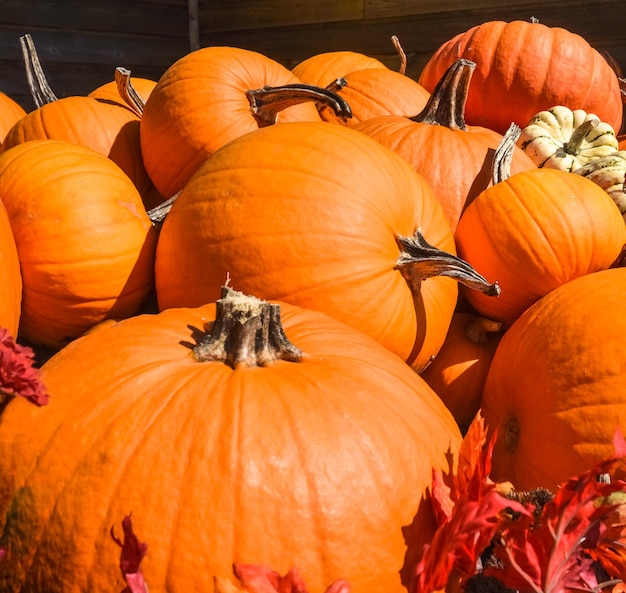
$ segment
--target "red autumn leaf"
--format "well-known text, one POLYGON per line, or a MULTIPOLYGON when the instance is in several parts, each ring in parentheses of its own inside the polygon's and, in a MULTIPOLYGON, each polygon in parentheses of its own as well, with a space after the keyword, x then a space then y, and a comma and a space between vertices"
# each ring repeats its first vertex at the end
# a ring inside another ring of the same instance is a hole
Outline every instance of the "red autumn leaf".
POLYGON ((49 397, 46 388, 40 378, 39 371, 34 365, 34 353, 31 348, 18 344, 5 327, 0 329, 0 394, 1 398, 20 396, 25 398, 36 405, 41 406, 48 403, 49 397))
MULTIPOLYGON (((283 577, 277 572, 266 566, 251 564, 234 564, 233 571, 247 593, 307 593, 307 589, 297 569, 292 567, 283 577)), ((326 589, 325 593, 350 593, 350 586, 345 580, 337 580, 326 589)))
MULTIPOLYGON (((596 464, 592 469, 572 478, 560 486, 553 499, 543 506, 538 521, 526 516, 511 522, 494 549, 494 553, 501 563, 500 567, 490 567, 484 573, 495 577, 508 587, 522 591, 532 591, 546 593, 562 593, 573 589, 592 590, 598 586, 593 559, 600 558, 605 535, 613 513, 620 506, 611 501, 611 494, 625 492, 626 483, 620 480, 606 482, 598 480, 598 476, 611 475, 623 462, 620 456, 596 464)), ((622 453, 623 438, 616 446, 616 450, 622 453)), ((607 562, 605 568, 611 570, 611 563, 607 562)))
POLYGON ((122 525, 124 536, 123 541, 117 538, 114 533, 114 528, 112 527, 110 532, 113 539, 121 548, 120 563, 120 569, 127 586, 121 593, 148 593, 148 589, 139 565, 147 552, 147 544, 139 541, 133 530, 131 518, 130 514, 124 517, 122 521, 122 525))

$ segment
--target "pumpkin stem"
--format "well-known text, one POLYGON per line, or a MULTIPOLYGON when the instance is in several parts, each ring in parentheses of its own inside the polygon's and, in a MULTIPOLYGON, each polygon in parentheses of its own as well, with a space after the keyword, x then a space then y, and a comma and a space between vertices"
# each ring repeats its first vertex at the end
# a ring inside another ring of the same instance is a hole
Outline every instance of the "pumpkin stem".
POLYGON ((270 303, 234 290, 227 286, 223 286, 221 296, 216 303, 216 316, 209 333, 193 350, 195 359, 201 362, 212 361, 221 361, 234 369, 241 365, 249 367, 258 366, 265 366, 279 360, 298 362, 302 359, 303 353, 289 341, 284 332, 281 321, 279 305, 270 303))
POLYGON ((146 103, 133 86, 131 80, 131 71, 123 67, 117 67, 115 71, 115 80, 118 92, 124 101, 138 116, 142 115, 146 103))
POLYGON ((391 40, 394 47, 400 59, 399 73, 406 74, 407 61, 407 57, 401 44, 398 37, 396 35, 392 35, 391 40))
POLYGON ((436 85, 424 109, 417 115, 410 118, 412 121, 444 126, 453 130, 467 130, 464 116, 470 83, 476 64, 468 59, 460 58, 450 66, 436 85))
POLYGON ((488 341, 490 333, 497 333, 501 331, 502 325, 501 323, 481 316, 478 316, 467 324, 465 328, 465 334, 473 343, 478 344, 485 343, 488 341))
POLYGON ((522 130, 517 124, 511 123, 509 127, 503 136, 499 144, 494 153, 492 176, 492 181, 494 185, 509 178, 510 176, 511 165, 516 145, 522 130))
POLYGON ((30 34, 25 34, 19 38, 30 91, 34 102, 37 108, 59 99, 52 90, 48 82, 40 62, 34 43, 30 34))
POLYGON ((261 127, 272 125, 276 123, 279 112, 291 106, 305 102, 312 101, 318 105, 331 108, 337 116, 344 120, 352 117, 352 111, 347 102, 335 92, 329 89, 301 83, 296 83, 276 87, 266 86, 260 89, 246 91, 252 112, 261 127))
POLYGON ((497 282, 491 284, 474 269, 470 264, 456 256, 441 250, 429 244, 425 239, 420 229, 417 229, 412 237, 399 236, 395 238, 401 252, 395 266, 401 273, 415 293, 419 294, 422 281, 430 277, 445 276, 454 278, 469 288, 481 291, 489 296, 499 296, 501 289, 497 282))
POLYGON ((562 150, 567 154, 572 155, 578 155, 582 144, 587 135, 596 127, 600 124, 600 120, 594 117, 585 121, 574 130, 569 140, 563 144, 562 150))

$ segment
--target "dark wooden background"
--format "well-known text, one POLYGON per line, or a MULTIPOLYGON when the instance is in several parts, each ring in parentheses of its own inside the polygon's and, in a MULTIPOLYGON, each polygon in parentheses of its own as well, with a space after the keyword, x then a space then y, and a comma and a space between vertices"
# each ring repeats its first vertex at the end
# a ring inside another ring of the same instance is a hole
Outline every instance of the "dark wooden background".
POLYGON ((564 27, 583 36, 600 51, 609 53, 622 70, 626 71, 626 1, 610 1, 510 2, 499 0, 468 2, 456 0, 165 0, 0 0, 0 90, 14 98, 28 110, 33 108, 23 66, 19 37, 27 33, 32 36, 51 86, 58 97, 86 93, 113 78, 116 65, 129 68, 133 75, 157 80, 169 65, 197 46, 232 45, 259 51, 290 67, 315 53, 346 49, 373 55, 394 69, 399 66, 399 59, 391 41, 392 34, 398 36, 408 58, 407 74, 416 79, 431 53, 450 37, 486 20, 506 20, 538 18, 545 25, 564 27))

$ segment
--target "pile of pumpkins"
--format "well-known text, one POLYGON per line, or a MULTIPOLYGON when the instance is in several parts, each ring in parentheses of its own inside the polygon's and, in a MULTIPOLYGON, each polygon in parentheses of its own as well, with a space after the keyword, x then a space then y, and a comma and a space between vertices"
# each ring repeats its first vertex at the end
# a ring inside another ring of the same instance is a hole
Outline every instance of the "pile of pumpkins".
POLYGON ((124 585, 109 529, 131 512, 135 529, 150 546, 142 567, 151 591, 214 591, 215 582, 231 578, 233 563, 263 563, 284 574, 296 565, 312 593, 343 578, 355 593, 396 593, 410 588, 413 569, 437 524, 427 498, 433 469, 453 473, 464 431, 479 410, 497 436, 492 475, 521 489, 555 486, 612 453, 616 425, 626 429, 626 355, 621 343, 626 331, 624 181, 626 146, 621 144, 623 106, 618 73, 581 36, 533 21, 489 21, 460 34, 435 52, 416 81, 368 56, 347 50, 316 54, 290 70, 258 52, 236 47, 205 47, 180 58, 156 81, 134 79, 120 67, 115 80, 85 96, 57 98, 39 68, 33 77, 34 109, 27 113, 8 97, 0 97, 0 327, 48 355, 40 370, 51 399, 46 407, 9 397, 0 416, 0 591, 88 592, 121 590, 124 585))

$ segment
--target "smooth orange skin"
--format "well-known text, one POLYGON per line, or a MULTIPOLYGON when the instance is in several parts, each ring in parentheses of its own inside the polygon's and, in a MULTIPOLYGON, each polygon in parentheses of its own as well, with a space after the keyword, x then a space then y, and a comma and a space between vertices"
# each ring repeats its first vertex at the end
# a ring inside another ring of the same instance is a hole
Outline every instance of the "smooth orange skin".
POLYGON ((344 78, 347 84, 336 92, 343 97, 351 107, 352 117, 344 121, 337 116, 328 107, 319 112, 323 120, 350 126, 355 126, 362 122, 381 116, 393 115, 402 116, 412 116, 422 111, 430 97, 430 93, 410 77, 387 68, 368 68, 349 73, 344 78))
POLYGON ((582 37, 565 29, 526 21, 488 21, 459 34, 443 44, 428 61, 418 80, 430 93, 447 68, 461 57, 475 62, 476 66, 466 106, 466 120, 468 124, 487 127, 504 134, 512 121, 523 128, 535 114, 557 105, 562 105, 596 114, 600 120, 611 124, 617 133, 621 128, 623 109, 618 77, 605 58, 582 37))
POLYGON ((302 363, 281 361, 262 367, 232 369, 221 362, 195 362, 190 349, 214 315, 214 306, 171 310, 108 324, 67 346, 44 365, 41 376, 51 395, 51 404, 41 409, 18 399, 11 402, 0 418, 0 514, 8 555, 0 565, 0 586, 5 593, 28 589, 56 593, 87 593, 122 590, 118 549, 108 532, 112 526, 121 537, 121 519, 130 512, 136 536, 150 546, 141 567, 151 591, 212 591, 214 577, 234 582, 232 563, 264 564, 283 574, 295 566, 311 591, 323 591, 335 578, 349 580, 353 593, 403 593, 400 570, 406 579, 436 525, 430 505, 422 499, 431 483, 433 466, 449 473, 460 443, 460 434, 450 413, 423 380, 398 358, 363 334, 321 314, 282 304, 282 320, 288 339, 306 354, 302 363))
POLYGON ((459 255, 487 277, 500 284, 502 294, 496 299, 487 299, 473 291, 463 290, 463 294, 474 308, 484 316, 509 326, 532 304, 547 293, 568 281, 585 274, 608 268, 614 263, 626 241, 626 226, 617 206, 606 192, 592 181, 580 175, 554 169, 541 168, 515 174, 482 192, 467 208, 461 217, 455 235, 459 255))
POLYGON ((444 251, 455 253, 454 240, 443 211, 427 183, 402 158, 369 137, 347 127, 320 122, 298 122, 263 128, 230 143, 207 160, 180 194, 161 227, 155 266, 156 290, 160 309, 183 306, 195 306, 218 299, 221 286, 228 276, 236 277, 241 291, 267 299, 277 299, 321 311, 367 333, 420 370, 441 347, 458 298, 457 281, 443 277, 427 279, 421 284, 421 295, 415 295, 395 265, 400 253, 395 236, 411 236, 419 226, 428 242, 444 251))
POLYGON ((12 336, 16 337, 18 332, 21 309, 22 289, 22 281, 19 258, 7 211, 0 197, 0 327, 7 329, 12 336))
MULTIPOLYGON (((168 198, 180 191, 203 161, 228 142, 248 132, 258 129, 259 124, 252 112, 246 92, 269 86, 278 86, 300 82, 287 68, 260 53, 233 47, 210 46, 194 51, 181 58, 168 68, 159 80, 146 103, 141 122, 141 146, 146 168, 159 193, 168 198)), ((278 122, 299 121, 320 121, 315 103, 307 102, 282 110, 278 116, 278 122)))
POLYGON ((9 96, 0 92, 0 145, 11 127, 27 113, 22 106, 9 96))
POLYGON ((6 207, 20 260, 23 282, 23 297, 20 329, 26 339, 57 349, 106 317, 121 318, 134 314, 153 286, 153 267, 156 244, 156 232, 144 210, 140 195, 128 177, 109 159, 88 148, 69 142, 53 140, 38 140, 20 144, 0 155, 0 199, 6 207))
POLYGON ((344 50, 322 52, 314 55, 302 61, 292 68, 292 73, 305 83, 325 87, 337 80, 355 71, 370 68, 380 69, 387 68, 380 60, 359 52, 344 50))
MULTIPOLYGON (((385 116, 374 118, 356 125, 356 129, 368 135, 397 153, 410 163, 428 182, 444 209, 453 232, 465 207, 482 191, 491 185, 493 155, 503 136, 490 129, 479 126, 469 126, 467 130, 453 129, 446 126, 413 121, 405 117, 385 116)), ((513 173, 537 168, 532 159, 516 146, 510 168, 513 173)))
POLYGON ((591 468, 593 463, 614 456, 613 437, 618 425, 623 433, 626 426, 626 393, 624 389, 626 362, 623 340, 626 324, 624 297, 626 290, 626 268, 616 268, 585 275, 563 285, 544 297, 523 314, 504 334, 492 362, 485 386, 482 412, 489 429, 499 431, 493 454, 492 477, 496 480, 509 480, 519 489, 524 490, 539 486, 555 490, 560 483, 591 468), (512 417, 519 423, 519 439, 512 453, 505 449, 506 427, 512 417))
POLYGON ((445 341, 437 355, 425 370, 421 372, 422 377, 437 394, 451 412, 462 430, 466 430, 474 419, 481 406, 483 390, 490 365, 500 338, 500 333, 488 333, 486 342, 476 342, 466 335, 466 327, 478 317, 473 313, 455 312, 452 319, 445 341))
POLYGON ((9 130, 1 147, 3 152, 26 141, 49 139, 73 142, 91 149, 111 159, 127 174, 142 195, 150 191, 152 184, 143 163, 141 152, 139 133, 139 117, 131 110, 121 104, 85 96, 69 96, 46 104, 30 112, 16 123, 9 130))

